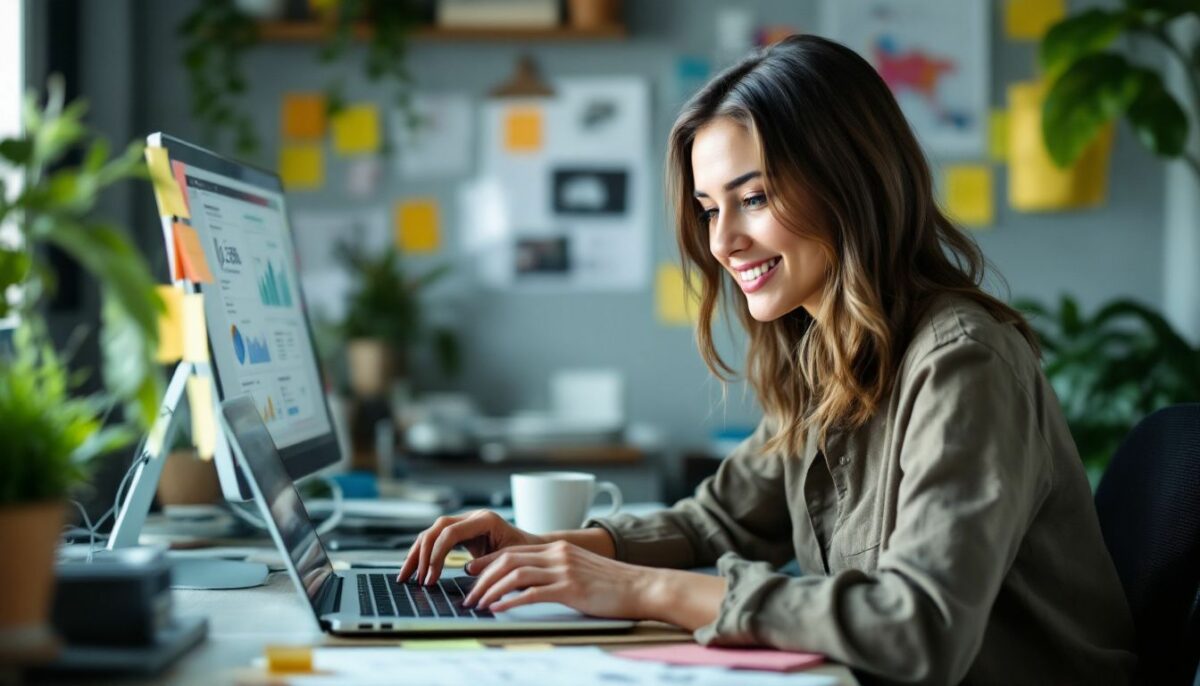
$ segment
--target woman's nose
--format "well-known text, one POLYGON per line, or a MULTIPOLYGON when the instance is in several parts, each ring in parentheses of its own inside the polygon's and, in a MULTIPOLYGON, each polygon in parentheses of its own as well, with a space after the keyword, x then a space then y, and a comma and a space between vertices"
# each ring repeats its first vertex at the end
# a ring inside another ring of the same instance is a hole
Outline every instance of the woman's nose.
POLYGON ((710 244, 710 251, 717 259, 724 259, 737 251, 745 248, 750 241, 745 234, 736 213, 729 213, 721 212, 711 224, 709 240, 710 244))

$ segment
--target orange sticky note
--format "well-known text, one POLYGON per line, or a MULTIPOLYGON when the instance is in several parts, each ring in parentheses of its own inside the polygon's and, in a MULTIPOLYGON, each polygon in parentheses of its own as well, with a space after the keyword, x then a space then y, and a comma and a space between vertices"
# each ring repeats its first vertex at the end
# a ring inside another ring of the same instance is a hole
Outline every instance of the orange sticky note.
POLYGON ((184 163, 177 161, 171 161, 171 167, 173 176, 178 186, 186 210, 188 214, 186 218, 190 218, 190 202, 188 198, 185 168, 184 163))
POLYGON ((180 218, 190 218, 189 210, 180 187, 172 173, 166 148, 156 147, 146 147, 144 153, 153 186, 160 215, 165 216, 174 216, 180 218))
POLYGON ((1011 39, 1040 40, 1049 28, 1065 16, 1065 0, 1005 0, 1005 32, 1007 37, 1011 39))
POLYGON ((197 232, 190 226, 176 222, 174 227, 176 247, 183 278, 198 283, 212 283, 214 279, 210 269, 197 232))
POLYGON ((951 219, 969 227, 984 227, 993 223, 994 217, 993 185, 992 170, 986 165, 954 165, 947 168, 944 183, 945 207, 951 219))
POLYGON ((156 353, 156 360, 163 364, 172 363, 181 359, 183 351, 183 291, 171 285, 158 285, 155 289, 164 305, 164 311, 159 315, 158 324, 159 343, 156 353))
POLYGON ((430 198, 418 198, 397 202, 394 214, 397 247, 406 252, 416 253, 437 251, 440 245, 439 214, 437 200, 430 198))
POLYGON ((313 190, 318 189, 324 184, 324 157, 322 147, 318 144, 283 145, 280 151, 279 166, 279 173, 284 185, 287 190, 313 190))
POLYGON ((268 645, 265 650, 268 670, 275 673, 313 673, 313 652, 310 646, 290 646, 268 645))
POLYGON ((326 109, 326 101, 324 95, 319 93, 292 93, 284 96, 281 112, 283 134, 286 138, 304 140, 319 139, 325 135, 327 126, 326 109))
POLYGON ((511 153, 520 153, 537 152, 542 148, 542 114, 539 109, 527 108, 509 110, 505 116, 504 132, 505 150, 511 153))
POLYGON ((334 149, 338 154, 349 155, 378 152, 380 145, 380 121, 378 108, 372 104, 361 104, 347 107, 334 116, 332 123, 334 149))
POLYGON ((209 359, 207 341, 207 332, 204 308, 203 293, 185 293, 182 299, 183 329, 182 358, 189 362, 207 362, 209 359))

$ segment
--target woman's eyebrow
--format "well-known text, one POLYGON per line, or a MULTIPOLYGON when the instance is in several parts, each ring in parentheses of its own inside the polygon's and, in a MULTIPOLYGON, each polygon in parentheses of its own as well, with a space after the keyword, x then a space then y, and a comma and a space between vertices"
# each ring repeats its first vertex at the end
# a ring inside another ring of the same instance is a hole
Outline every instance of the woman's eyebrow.
MULTIPOLYGON (((750 180, 762 176, 760 171, 755 170, 741 175, 726 183, 723 187, 725 191, 730 191, 750 180)), ((701 191, 695 191, 693 195, 697 198, 709 198, 708 194, 701 191)))

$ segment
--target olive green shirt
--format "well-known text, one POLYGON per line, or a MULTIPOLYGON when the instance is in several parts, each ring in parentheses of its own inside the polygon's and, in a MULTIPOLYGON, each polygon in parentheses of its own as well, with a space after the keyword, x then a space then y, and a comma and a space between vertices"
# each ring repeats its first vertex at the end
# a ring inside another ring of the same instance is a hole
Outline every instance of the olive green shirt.
POLYGON ((811 436, 803 455, 765 454, 761 447, 772 432, 766 421, 689 497, 662 513, 590 521, 613 535, 618 560, 650 566, 686 568, 716 565, 729 584, 715 621, 695 632, 704 644, 761 645, 820 652, 855 669, 865 681, 928 684, 1128 684, 1134 668, 1132 619, 1112 562, 1103 543, 1087 479, 1058 402, 1030 347, 1013 326, 1000 324, 978 305, 964 299, 944 298, 930 310, 912 338, 891 393, 870 422, 858 430, 829 434, 822 451, 811 436), (806 574, 797 578, 776 572, 776 568, 794 558, 806 574))

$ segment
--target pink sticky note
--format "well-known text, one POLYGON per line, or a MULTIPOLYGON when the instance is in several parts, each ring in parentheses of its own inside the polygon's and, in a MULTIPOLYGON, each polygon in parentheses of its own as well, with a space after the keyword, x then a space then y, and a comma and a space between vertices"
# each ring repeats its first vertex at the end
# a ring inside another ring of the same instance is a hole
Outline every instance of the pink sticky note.
POLYGON ((824 661, 824 656, 816 653, 788 652, 773 650, 707 647, 696 644, 682 643, 617 651, 613 655, 626 658, 664 662, 668 664, 718 666, 736 669, 746 669, 788 672, 815 667, 824 661))

